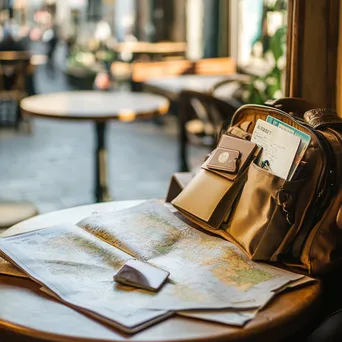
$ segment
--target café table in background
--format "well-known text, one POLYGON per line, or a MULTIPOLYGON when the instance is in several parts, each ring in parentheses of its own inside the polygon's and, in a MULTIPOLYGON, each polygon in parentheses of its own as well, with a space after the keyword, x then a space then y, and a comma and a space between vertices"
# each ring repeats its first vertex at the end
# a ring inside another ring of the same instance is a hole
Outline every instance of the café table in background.
POLYGON ((157 42, 155 43, 139 41, 134 41, 130 42, 125 42, 119 43, 114 47, 114 51, 120 54, 122 59, 125 60, 125 58, 130 57, 134 59, 134 56, 141 55, 147 55, 151 60, 158 56, 179 55, 185 55, 187 44, 184 42, 168 42, 170 41, 162 42, 157 42))
POLYGON ((54 93, 31 96, 22 100, 20 104, 23 114, 48 119, 84 121, 89 121, 93 122, 95 128, 96 142, 96 146, 94 158, 95 162, 95 198, 97 202, 106 201, 110 199, 107 177, 106 152, 105 135, 108 121, 115 120, 127 122, 142 118, 150 118, 158 115, 162 115, 168 113, 169 101, 165 98, 158 95, 144 93, 122 92, 77 91, 73 92, 68 92, 54 93))
POLYGON ((176 101, 182 91, 187 90, 205 93, 210 93, 221 99, 225 100, 230 98, 232 92, 239 86, 236 82, 248 82, 250 78, 248 75, 235 74, 227 75, 209 75, 192 74, 188 75, 180 75, 172 77, 160 78, 146 81, 144 84, 144 90, 150 92, 163 95, 170 99, 172 101, 176 101), (216 92, 214 89, 218 84, 223 85, 216 92))
MULTIPOLYGON (((115 329, 100 323, 90 318, 46 295, 40 290, 40 286, 29 280, 0 275, 0 341, 27 342, 34 342, 36 337, 40 341, 70 342, 125 341, 191 342, 218 341, 247 341, 251 342, 282 341, 286 338, 291 337, 299 330, 307 325, 317 313, 321 290, 320 282, 280 294, 249 323, 243 328, 239 328, 212 322, 188 318, 175 315, 170 318, 131 336, 120 332, 115 329)), ((142 202, 143 201, 120 201, 95 204, 67 209, 37 216, 16 225, 5 232, 5 236, 26 232, 67 222, 74 224, 95 212, 99 213, 124 209, 142 202)))

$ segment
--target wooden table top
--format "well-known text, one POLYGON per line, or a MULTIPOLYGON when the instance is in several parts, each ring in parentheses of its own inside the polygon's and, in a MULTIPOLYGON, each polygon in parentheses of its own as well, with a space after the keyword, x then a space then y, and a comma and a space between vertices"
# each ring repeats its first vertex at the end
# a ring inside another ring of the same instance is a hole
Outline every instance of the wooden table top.
MULTIPOLYGON (((288 337, 310 320, 316 312, 316 307, 319 300, 321 287, 319 283, 284 293, 278 296, 248 324, 243 329, 211 322, 175 316, 131 336, 124 335, 89 318, 43 294, 39 290, 39 286, 28 280, 5 276, 0 276, 0 296, 1 300, 0 313, 0 338, 13 332, 44 339, 51 341, 89 341, 184 341, 188 342, 195 341, 280 341, 282 337, 288 337)), ((41 215, 30 219, 16 225, 1 235, 3 236, 28 231, 65 222, 74 223, 95 212, 103 212, 123 209, 141 203, 141 201, 121 201, 95 204, 73 208, 41 215)), ((22 335, 15 335, 13 341, 26 341, 22 335)))
POLYGON ((206 92, 210 90, 215 84, 222 81, 228 77, 225 75, 178 75, 180 76, 170 77, 164 78, 147 81, 146 84, 152 86, 159 87, 174 93, 178 93, 184 90, 191 90, 195 91, 206 92))
POLYGON ((103 121, 115 119, 122 121, 131 121, 141 117, 148 117, 160 114, 166 114, 169 106, 169 102, 165 97, 153 94, 129 92, 111 92, 89 91, 73 91, 71 92, 65 92, 36 95, 24 98, 20 104, 22 111, 26 114, 47 118, 77 120, 84 120, 103 121))
POLYGON ((120 52, 142 53, 153 54, 157 54, 177 53, 186 52, 187 44, 184 42, 160 42, 156 43, 146 42, 123 42, 117 44, 114 49, 115 51, 120 52))

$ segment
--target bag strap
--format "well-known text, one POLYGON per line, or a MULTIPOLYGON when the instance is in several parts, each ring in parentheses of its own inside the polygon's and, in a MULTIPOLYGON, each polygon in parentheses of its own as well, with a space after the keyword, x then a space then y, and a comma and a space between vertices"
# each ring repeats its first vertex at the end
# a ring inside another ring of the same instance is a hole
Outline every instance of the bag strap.
POLYGON ((273 100, 268 100, 265 105, 280 109, 298 118, 303 119, 314 128, 316 129, 324 127, 332 127, 336 125, 342 125, 342 120, 333 109, 323 108, 312 109, 314 106, 305 100, 300 98, 283 98, 279 99, 273 100))
POLYGON ((281 110, 293 115, 294 116, 299 118, 303 118, 304 114, 304 113, 313 108, 315 106, 311 104, 305 100, 301 98, 291 97, 286 97, 284 98, 276 99, 266 101, 265 104, 267 106, 273 107, 281 110))

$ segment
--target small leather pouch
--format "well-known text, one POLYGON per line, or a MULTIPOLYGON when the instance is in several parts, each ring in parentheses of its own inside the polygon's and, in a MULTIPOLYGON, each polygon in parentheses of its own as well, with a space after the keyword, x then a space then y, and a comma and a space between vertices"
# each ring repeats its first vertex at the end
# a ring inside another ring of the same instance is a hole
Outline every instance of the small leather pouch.
POLYGON ((214 154, 210 157, 210 161, 207 163, 207 167, 211 170, 216 170, 223 171, 231 173, 235 173, 238 171, 240 152, 236 150, 229 149, 223 148, 218 148, 212 153, 214 154))
POLYGON ((227 135, 223 135, 217 147, 203 165, 199 172, 176 198, 171 202, 175 207, 192 220, 196 219, 196 222, 204 228, 218 229, 227 217, 246 180, 246 166, 253 160, 257 152, 257 147, 254 143, 227 135))
POLYGON ((245 170, 257 152, 257 145, 249 141, 231 136, 232 135, 223 134, 218 144, 217 148, 213 151, 211 155, 202 166, 202 168, 218 174, 223 177, 233 181, 245 170))

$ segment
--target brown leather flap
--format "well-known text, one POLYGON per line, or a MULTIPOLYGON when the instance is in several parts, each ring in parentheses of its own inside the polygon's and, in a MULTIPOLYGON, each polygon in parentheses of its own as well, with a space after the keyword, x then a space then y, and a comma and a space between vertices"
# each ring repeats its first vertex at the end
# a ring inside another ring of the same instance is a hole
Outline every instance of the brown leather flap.
POLYGON ((166 202, 171 202, 174 198, 178 196, 181 191, 189 184, 194 175, 192 172, 180 172, 172 175, 166 197, 166 202))
POLYGON ((171 203, 178 209, 183 212, 187 212, 213 227, 217 230, 227 215, 244 183, 244 178, 242 174, 237 180, 233 181, 206 170, 202 168, 187 186, 171 203))
POLYGON ((188 212, 206 222, 209 222, 213 215, 217 206, 233 183, 206 170, 200 170, 198 173, 187 186, 186 191, 181 192, 172 202, 175 207, 180 208, 188 212))

